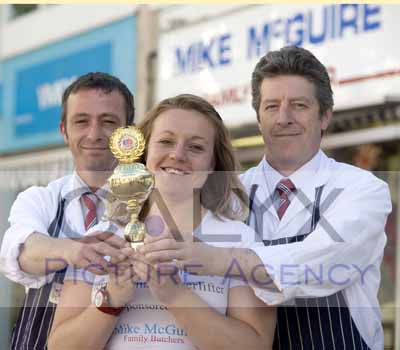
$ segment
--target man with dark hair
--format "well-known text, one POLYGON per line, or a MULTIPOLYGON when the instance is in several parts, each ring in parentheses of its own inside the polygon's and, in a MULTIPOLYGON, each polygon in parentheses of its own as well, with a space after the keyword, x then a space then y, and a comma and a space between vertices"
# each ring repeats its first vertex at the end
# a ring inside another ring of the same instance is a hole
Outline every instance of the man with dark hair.
POLYGON ((380 283, 380 266, 386 241, 384 230, 387 217, 391 210, 391 201, 388 185, 369 172, 328 158, 320 148, 322 135, 331 121, 333 104, 332 89, 327 71, 312 53, 302 48, 292 46, 269 52, 257 63, 252 76, 252 102, 265 145, 265 156, 258 166, 250 169, 242 175, 241 179, 250 197, 250 212, 248 223, 259 234, 259 245, 249 248, 220 248, 201 243, 176 245, 167 237, 148 238, 143 250, 154 260, 174 259, 179 268, 196 263, 198 273, 241 277, 251 284, 257 296, 269 305, 279 305, 274 349, 383 349, 383 333, 377 295, 380 283))
POLYGON ((9 220, 10 227, 5 234, 1 249, 1 269, 8 278, 27 287, 27 295, 12 335, 12 349, 47 349, 47 338, 51 325, 67 266, 100 274, 107 273, 109 265, 104 256, 109 256, 117 261, 127 258, 119 250, 126 244, 123 239, 110 233, 102 232, 85 237, 85 233, 102 216, 106 194, 105 183, 116 165, 116 161, 108 147, 109 137, 115 128, 131 124, 134 117, 134 99, 128 88, 117 78, 108 74, 96 72, 81 76, 66 89, 62 98, 62 115, 60 130, 73 156, 75 170, 74 173, 49 183, 47 187, 32 187, 19 194, 11 209, 9 220))
POLYGON ((117 78, 109 74, 102 72, 96 72, 92 73, 89 73, 80 77, 67 87, 64 92, 62 98, 62 108, 61 123, 66 124, 67 108, 67 102, 70 95, 75 93, 80 90, 89 89, 101 89, 104 93, 109 93, 113 91, 118 91, 124 99, 127 119, 126 121, 126 125, 130 125, 133 123, 135 111, 133 97, 130 91, 124 83, 123 83, 117 78))

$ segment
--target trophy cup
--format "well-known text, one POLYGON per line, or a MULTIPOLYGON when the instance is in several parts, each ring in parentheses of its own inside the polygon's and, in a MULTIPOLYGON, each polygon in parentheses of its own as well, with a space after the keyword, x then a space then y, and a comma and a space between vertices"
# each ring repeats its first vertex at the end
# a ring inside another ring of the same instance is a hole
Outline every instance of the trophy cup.
MULTIPOLYGON (((119 162, 108 182, 112 193, 118 200, 127 203, 127 212, 130 220, 125 227, 124 234, 125 239, 129 242, 132 248, 137 249, 135 248, 143 243, 146 232, 145 226, 143 222, 139 221, 138 216, 143 204, 150 194, 154 186, 154 176, 146 168, 142 163, 135 162, 143 155, 145 144, 144 137, 140 130, 133 126, 127 127, 117 128, 112 134, 109 141, 109 146, 112 153, 119 162)), ((107 213, 108 217, 111 214, 107 213)))

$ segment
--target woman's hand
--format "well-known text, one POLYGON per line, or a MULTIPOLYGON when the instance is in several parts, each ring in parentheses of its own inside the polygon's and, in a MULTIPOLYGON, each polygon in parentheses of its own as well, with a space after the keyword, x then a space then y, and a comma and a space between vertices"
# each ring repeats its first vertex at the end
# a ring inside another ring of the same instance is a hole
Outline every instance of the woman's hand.
POLYGON ((130 247, 124 247, 121 251, 128 257, 120 262, 111 258, 109 272, 109 280, 107 284, 107 290, 110 296, 110 306, 115 307, 119 307, 123 306, 132 300, 136 286, 136 282, 139 280, 138 276, 134 273, 135 255, 135 251, 130 247))
POLYGON ((147 261, 143 255, 137 254, 133 268, 135 273, 139 279, 147 283, 154 298, 166 306, 170 306, 174 304, 179 297, 186 291, 186 287, 183 285, 179 275, 179 271, 176 265, 168 263, 159 264, 156 266, 147 261))
POLYGON ((209 245, 195 238, 184 241, 177 241, 169 231, 158 236, 153 236, 147 235, 144 241, 144 245, 139 247, 138 251, 144 256, 147 261, 153 264, 162 263, 168 263, 173 264, 181 270, 187 271, 189 269, 198 274, 207 274, 214 270, 214 265, 217 261, 218 253, 217 248, 209 245))

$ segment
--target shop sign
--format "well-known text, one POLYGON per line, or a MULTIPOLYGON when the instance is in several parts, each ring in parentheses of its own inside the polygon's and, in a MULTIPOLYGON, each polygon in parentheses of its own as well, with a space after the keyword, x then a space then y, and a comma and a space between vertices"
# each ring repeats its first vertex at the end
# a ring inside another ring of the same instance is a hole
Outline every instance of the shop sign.
POLYGON ((400 5, 346 4, 314 5, 280 5, 254 5, 225 15, 221 15, 171 31, 167 31, 160 35, 158 76, 157 85, 157 100, 181 93, 193 93, 203 96, 215 105, 228 125, 233 127, 248 123, 255 123, 255 113, 251 107, 251 74, 259 58, 267 52, 289 45, 301 46, 311 50, 329 70, 334 91, 335 109, 340 110, 380 103, 392 96, 394 91, 400 91, 400 47, 394 34, 400 31, 399 21, 400 5))

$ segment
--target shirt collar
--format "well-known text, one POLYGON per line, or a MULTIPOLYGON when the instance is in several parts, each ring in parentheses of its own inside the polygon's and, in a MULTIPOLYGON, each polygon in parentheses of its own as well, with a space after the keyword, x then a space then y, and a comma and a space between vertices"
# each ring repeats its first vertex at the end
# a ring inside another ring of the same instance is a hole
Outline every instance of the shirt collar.
POLYGON ((277 185, 281 180, 286 178, 290 179, 297 188, 304 188, 310 181, 310 176, 315 175, 320 168, 323 153, 320 149, 313 158, 289 176, 285 177, 272 167, 266 160, 264 155, 263 162, 263 170, 269 193, 273 194, 277 185))
POLYGON ((92 192, 90 188, 89 187, 79 175, 76 171, 74 171, 72 180, 73 184, 73 189, 76 190, 82 191, 82 193, 88 192, 92 192))
MULTIPOLYGON (((74 171, 71 178, 69 185, 68 187, 67 185, 68 193, 69 193, 75 198, 79 198, 83 195, 81 194, 88 193, 86 192, 92 193, 91 189, 79 175, 76 171, 74 171)), ((107 183, 106 183, 94 193, 98 197, 103 200, 107 198, 107 194, 109 191, 109 187, 107 183)))

